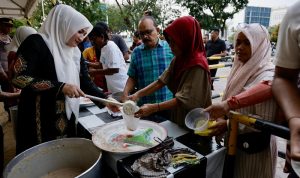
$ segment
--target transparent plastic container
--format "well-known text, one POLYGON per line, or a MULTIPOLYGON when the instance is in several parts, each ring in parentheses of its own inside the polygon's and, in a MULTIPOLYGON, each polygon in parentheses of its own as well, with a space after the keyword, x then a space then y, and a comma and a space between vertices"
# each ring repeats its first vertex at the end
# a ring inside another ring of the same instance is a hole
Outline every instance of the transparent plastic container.
POLYGON ((209 114, 210 113, 202 111, 205 109, 201 108, 196 108, 192 110, 186 115, 185 122, 185 124, 188 128, 193 130, 196 131, 203 131, 207 129, 209 120, 209 114))

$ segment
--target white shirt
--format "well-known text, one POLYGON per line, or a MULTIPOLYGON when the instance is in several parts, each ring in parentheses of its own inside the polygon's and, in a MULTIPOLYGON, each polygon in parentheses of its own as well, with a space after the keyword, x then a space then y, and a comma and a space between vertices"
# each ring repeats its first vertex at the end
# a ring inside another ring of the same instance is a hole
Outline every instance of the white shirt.
POLYGON ((276 58, 274 62, 276 66, 292 69, 299 69, 300 67, 300 10, 299 12, 300 6, 300 2, 299 2, 290 7, 282 22, 280 26, 278 38, 276 58))
POLYGON ((112 92, 113 93, 118 92, 122 92, 125 86, 126 82, 128 78, 127 73, 126 64, 122 53, 118 47, 114 42, 108 40, 107 45, 106 45, 101 49, 101 53, 100 60, 103 66, 103 69, 112 68, 119 68, 119 72, 112 75, 105 75, 107 84, 108 91, 112 92))

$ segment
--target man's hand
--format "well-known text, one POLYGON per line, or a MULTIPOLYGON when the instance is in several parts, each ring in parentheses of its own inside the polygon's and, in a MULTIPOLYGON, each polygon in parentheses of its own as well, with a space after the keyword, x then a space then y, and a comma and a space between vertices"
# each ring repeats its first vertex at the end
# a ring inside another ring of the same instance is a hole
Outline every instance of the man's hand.
POLYGON ((138 92, 134 93, 134 94, 127 97, 127 100, 131 100, 137 102, 139 99, 138 92))

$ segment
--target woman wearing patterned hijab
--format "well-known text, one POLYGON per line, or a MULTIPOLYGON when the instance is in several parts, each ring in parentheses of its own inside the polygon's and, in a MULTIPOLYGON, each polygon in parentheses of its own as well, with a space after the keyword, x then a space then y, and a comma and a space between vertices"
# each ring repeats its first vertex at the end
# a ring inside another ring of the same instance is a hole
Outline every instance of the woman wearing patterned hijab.
POLYGON ((167 70, 159 77, 159 79, 143 89, 135 93, 131 98, 135 100, 157 90, 166 85, 174 95, 173 99, 161 103, 153 104, 144 104, 136 114, 137 117, 144 117, 161 110, 172 110, 171 119, 180 126, 184 126, 184 118, 189 111, 195 108, 202 107, 208 107, 211 103, 211 85, 208 65, 202 40, 201 29, 198 21, 191 16, 184 16, 186 17, 181 17, 172 22, 165 30, 164 35, 170 46, 172 51, 175 56, 167 70))
POLYGON ((66 5, 57 5, 49 13, 38 34, 34 34, 28 37, 20 46, 17 53, 18 58, 15 64, 14 68, 16 75, 13 80, 14 85, 22 90, 18 107, 18 116, 16 130, 16 138, 17 154, 28 148, 43 142, 59 138, 75 136, 75 126, 79 113, 79 97, 84 96, 84 92, 101 97, 106 97, 93 84, 88 76, 86 67, 82 61, 80 51, 77 46, 87 35, 92 29, 90 22, 81 14, 71 7, 66 5), (80 80, 80 76, 85 79, 80 80))
MULTIPOLYGON (((234 110, 246 115, 250 114, 259 116, 266 120, 274 122, 277 107, 272 97, 271 88, 270 84, 273 79, 274 73, 274 66, 271 62, 271 45, 269 39, 268 30, 259 24, 246 24, 240 27, 235 36, 235 49, 236 53, 234 63, 228 78, 223 98, 223 102, 214 104, 205 110, 210 112, 212 118, 216 118, 224 114, 230 110, 234 110)), ((275 170, 277 154, 277 150, 276 141, 274 136, 267 135, 249 127, 240 124, 239 128, 238 145, 234 170, 234 177, 239 178, 273 178, 275 174, 275 170), (244 146, 246 142, 248 145, 244 146)), ((212 135, 219 135, 225 132, 227 126, 226 121, 222 118, 218 118, 216 126, 210 127, 213 131, 212 135)))

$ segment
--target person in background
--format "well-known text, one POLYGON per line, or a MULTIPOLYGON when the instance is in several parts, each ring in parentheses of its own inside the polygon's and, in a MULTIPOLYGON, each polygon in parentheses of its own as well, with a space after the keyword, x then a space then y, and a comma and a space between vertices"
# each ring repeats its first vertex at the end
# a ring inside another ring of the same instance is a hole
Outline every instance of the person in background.
POLYGON ((133 42, 131 47, 129 48, 130 50, 131 53, 134 49, 136 47, 142 44, 142 39, 141 41, 140 35, 138 31, 135 31, 132 38, 133 38, 133 42))
MULTIPOLYGON (((211 39, 207 41, 206 46, 205 44, 206 53, 207 57, 211 57, 220 56, 222 57, 226 56, 226 45, 224 41, 219 38, 219 29, 213 29, 211 32, 211 39)), ((219 62, 219 60, 209 60, 208 58, 208 63, 209 65, 218 64, 219 62)), ((215 77, 217 70, 217 69, 210 69, 211 77, 215 77)))
POLYGON ((86 49, 90 47, 92 47, 91 41, 90 41, 88 36, 82 41, 84 42, 79 43, 78 47, 82 53, 85 49, 86 49))
MULTIPOLYGON (((216 103, 204 110, 211 114, 211 119, 216 119, 218 123, 211 127, 212 131, 212 135, 222 135, 227 129, 227 121, 219 116, 225 115, 231 109, 246 115, 250 114, 259 116, 266 120, 273 122, 275 121, 277 108, 270 91, 270 83, 273 79, 274 73, 274 66, 271 62, 271 46, 267 29, 259 24, 245 24, 247 25, 238 27, 235 37, 235 47, 236 53, 234 63, 228 78, 223 98, 221 103, 216 103)), ((271 136, 260 132, 252 128, 240 124, 238 132, 237 152, 235 160, 234 173, 234 178, 272 178, 275 176, 277 152, 277 149, 275 136, 271 136), (256 144, 246 147, 242 144, 246 142, 256 144)))
POLYGON ((211 103, 211 87, 209 69, 205 55, 205 51, 202 40, 201 29, 198 21, 191 16, 186 16, 177 19, 164 30, 164 35, 170 46, 172 51, 175 56, 170 65, 158 79, 149 85, 128 97, 135 101, 142 97, 146 96, 158 90, 166 85, 171 91, 174 97, 171 99, 160 102, 142 105, 139 111, 135 113, 135 117, 144 117, 156 112, 164 110, 172 110, 171 120, 181 126, 184 126, 184 118, 189 111, 195 108, 202 107, 208 107, 211 103))
POLYGON ((203 38, 203 43, 205 48, 207 42, 209 41, 209 34, 205 34, 203 38))
POLYGON ((126 74, 127 70, 126 68, 126 64, 124 59, 122 53, 116 44, 112 41, 110 41, 107 33, 106 29, 101 26, 96 25, 93 29, 91 33, 89 35, 92 41, 98 49, 99 50, 101 50, 100 61, 101 65, 102 63, 103 69, 98 71, 102 74, 105 75, 107 86, 108 91, 114 93, 123 91, 128 77, 126 74))
POLYGON ((16 152, 19 153, 31 147, 44 142, 56 139, 76 136, 76 126, 79 113, 80 96, 85 96, 85 93, 102 98, 107 98, 93 83, 90 79, 88 73, 84 60, 81 56, 81 52, 77 46, 87 35, 92 30, 92 26, 85 16, 84 16, 71 7, 66 5, 61 4, 55 6, 49 13, 46 19, 40 29, 38 34, 32 34, 23 41, 17 52, 18 58, 15 63, 14 68, 15 75, 12 81, 15 87, 22 89, 18 106, 18 113, 16 129, 16 152))
POLYGON ((274 63, 276 64, 275 73, 275 77, 272 86, 273 93, 279 105, 283 111, 289 126, 290 130, 290 142, 288 142, 286 153, 286 163, 285 167, 284 172, 290 173, 289 177, 294 178, 298 177, 294 171, 291 166, 291 159, 296 161, 300 161, 300 93, 300 79, 299 75, 300 71, 300 27, 299 22, 300 18, 300 14, 299 10, 300 6, 300 2, 297 2, 287 10, 285 17, 284 17, 280 26, 277 44, 277 51, 274 63))
MULTIPOLYGON (((89 69, 89 73, 94 83, 99 87, 105 92, 107 92, 107 86, 105 76, 103 72, 103 67, 101 61, 100 63, 101 47, 98 46, 96 42, 94 42, 92 47, 90 47, 84 50, 82 54, 85 59, 87 60, 87 64, 89 69)), ((93 38, 92 36, 91 38, 93 38)), ((90 34, 89 35, 90 37, 90 34)))
POLYGON ((129 58, 129 50, 125 41, 122 37, 121 35, 116 34, 112 34, 112 32, 109 28, 107 24, 104 22, 99 22, 95 25, 98 26, 100 26, 105 29, 109 36, 109 40, 113 41, 119 48, 121 51, 123 55, 124 60, 127 61, 129 58))
POLYGON ((5 45, 8 45, 12 40, 10 36, 8 35, 11 33, 13 25, 13 20, 9 18, 0 18, 0 83, 3 91, 9 91, 8 69, 8 65, 7 56, 8 54, 5 48, 5 45))
POLYGON ((5 46, 5 47, 8 52, 8 57, 7 55, 8 63, 8 72, 9 80, 11 80, 13 76, 13 70, 14 64, 17 59, 17 51, 22 42, 30 35, 38 32, 33 28, 28 26, 21 26, 17 28, 14 36, 11 43, 5 46))
MULTIPOLYGON (((144 16, 139 20, 138 30, 143 43, 139 46, 135 48, 131 55, 131 60, 127 75, 129 76, 125 88, 123 92, 123 99, 125 102, 129 95, 134 93, 136 87, 138 91, 139 90, 147 86, 158 79, 158 78, 165 70, 169 66, 173 56, 172 52, 167 42, 159 39, 159 29, 155 20, 152 16, 144 16)), ((172 99, 173 95, 167 87, 164 87, 152 94, 147 96, 141 97, 137 102, 138 105, 141 106, 148 103, 158 103, 172 99)), ((167 119, 170 117, 168 111, 157 112, 151 116, 153 120, 167 119)))
MULTIPOLYGON (((20 45, 29 35, 37 33, 37 32, 34 28, 27 26, 21 26, 17 28, 14 36, 11 43, 5 46, 5 48, 8 53, 7 59, 8 61, 8 70, 7 74, 9 82, 9 86, 8 87, 7 92, 19 94, 21 92, 16 89, 16 87, 15 89, 11 83, 14 73, 13 74, 14 69, 13 69, 15 61, 17 60, 17 51, 20 45)), ((11 99, 8 98, 4 101, 6 109, 7 108, 17 105, 17 101, 15 96, 11 99)))

